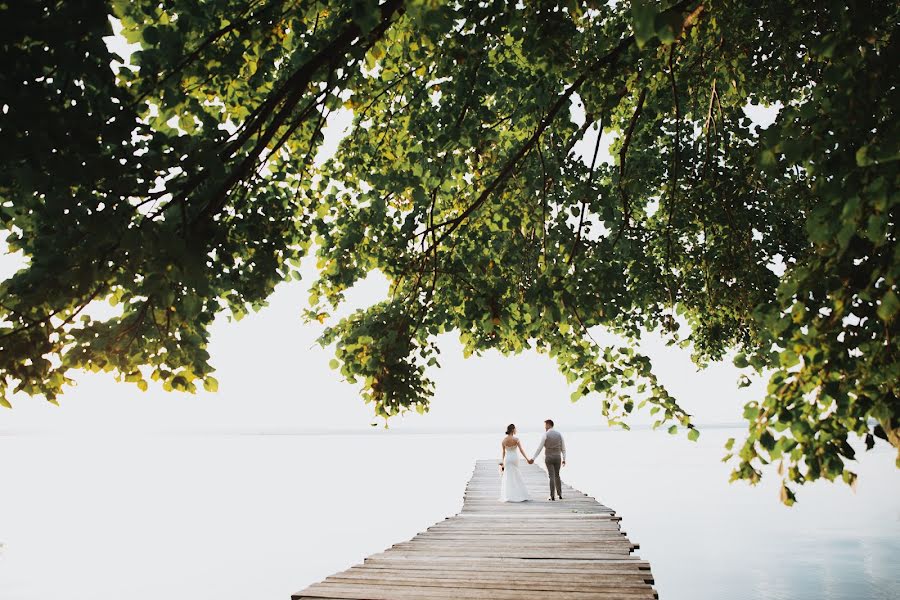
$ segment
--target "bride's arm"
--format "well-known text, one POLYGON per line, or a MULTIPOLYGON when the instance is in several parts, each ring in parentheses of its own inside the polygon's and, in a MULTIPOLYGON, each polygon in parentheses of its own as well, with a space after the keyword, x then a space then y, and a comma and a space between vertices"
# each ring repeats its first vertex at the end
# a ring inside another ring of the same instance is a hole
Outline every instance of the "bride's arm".
POLYGON ((506 450, 506 446, 501 441, 501 445, 502 451, 500 465, 502 466, 504 462, 506 450))
POLYGON ((518 448, 522 455, 526 460, 530 460, 529 459, 522 445, 520 440, 517 440, 517 444, 518 448))

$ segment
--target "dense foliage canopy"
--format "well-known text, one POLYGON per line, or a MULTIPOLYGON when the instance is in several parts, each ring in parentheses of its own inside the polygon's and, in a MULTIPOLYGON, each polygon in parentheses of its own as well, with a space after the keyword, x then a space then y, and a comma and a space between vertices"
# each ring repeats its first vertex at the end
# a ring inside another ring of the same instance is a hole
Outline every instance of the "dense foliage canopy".
POLYGON ((457 331, 467 353, 534 350, 552 355, 579 395, 600 393, 609 422, 620 424, 640 406, 657 416, 656 424, 695 439, 699 432, 635 346, 644 331, 656 331, 691 350, 698 365, 737 352, 736 365, 770 378, 766 396, 745 406, 749 436, 734 450, 735 478, 758 481, 762 465, 777 461, 785 503, 794 501, 789 485, 823 477, 856 479, 843 465, 855 452, 847 441, 861 435, 871 448, 877 436, 900 448, 898 345, 898 72, 900 3, 888 2, 685 0, 676 3, 389 0, 114 0, 29 1, 0 4, 0 220, 13 250, 23 250, 29 265, 0 285, 0 404, 19 391, 55 401, 74 369, 107 370, 146 389, 150 378, 175 391, 216 388, 206 347, 210 322, 224 309, 238 317, 263 305, 277 283, 296 277, 300 258, 314 250, 320 273, 311 290, 309 318, 324 321, 354 283, 377 269, 391 281, 388 299, 329 326, 321 342, 336 346, 335 364, 382 417, 427 407, 433 388, 426 371, 437 364, 436 335, 457 331), (354 124, 333 158, 315 162, 329 113, 352 108, 354 124), (131 66, 120 64, 102 39, 112 34, 110 15, 120 22, 127 41, 141 44, 131 66), (756 127, 744 112, 748 103, 779 107, 773 125, 756 127), (94 321, 83 309, 100 300, 122 308, 116 318, 94 321), (608 346, 595 341, 590 329, 615 333, 626 342, 608 346), (598 130, 612 134, 611 161, 604 161, 598 130), (583 158, 572 149, 585 139, 598 140, 583 158))

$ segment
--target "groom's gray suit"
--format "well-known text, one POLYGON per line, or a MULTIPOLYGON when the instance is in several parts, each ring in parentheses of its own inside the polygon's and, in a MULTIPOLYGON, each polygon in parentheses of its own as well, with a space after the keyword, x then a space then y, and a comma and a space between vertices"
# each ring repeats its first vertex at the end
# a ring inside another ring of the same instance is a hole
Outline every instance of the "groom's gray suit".
POLYGON ((562 435, 554 429, 550 427, 544 434, 534 454, 532 460, 536 459, 543 449, 545 453, 545 463, 548 472, 550 485, 550 498, 554 500, 557 495, 562 500, 560 472, 561 463, 565 461, 565 444, 562 435))

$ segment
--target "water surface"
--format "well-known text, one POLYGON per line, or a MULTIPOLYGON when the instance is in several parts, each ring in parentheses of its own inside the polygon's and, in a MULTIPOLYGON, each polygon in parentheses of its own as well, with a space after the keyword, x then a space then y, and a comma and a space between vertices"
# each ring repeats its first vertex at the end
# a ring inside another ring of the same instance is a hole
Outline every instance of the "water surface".
MULTIPOLYGON (((409 434, 375 432, 370 435, 8 435, 0 438, 0 599, 17 600, 64 598, 73 600, 244 599, 288 599, 291 593, 403 540, 460 508, 462 491, 477 458, 499 456, 499 434, 409 434)), ((799 503, 790 509, 778 504, 775 478, 755 488, 727 482, 728 467, 720 462, 723 440, 741 431, 706 429, 697 445, 659 432, 569 432, 566 437, 570 457, 563 479, 617 510, 631 539, 641 545, 638 555, 651 561, 661 599, 892 599, 900 597, 900 480, 889 447, 863 454, 856 468, 860 478, 856 494, 842 484, 815 484, 799 490, 799 503)), ((535 447, 539 433, 522 434, 526 449, 535 447)))

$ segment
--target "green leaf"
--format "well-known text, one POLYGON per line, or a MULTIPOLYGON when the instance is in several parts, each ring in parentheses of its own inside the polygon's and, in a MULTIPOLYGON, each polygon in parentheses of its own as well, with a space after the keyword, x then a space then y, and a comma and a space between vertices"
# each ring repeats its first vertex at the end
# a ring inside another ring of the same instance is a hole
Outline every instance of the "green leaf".
POLYGON ((775 153, 769 149, 764 149, 760 155, 760 165, 765 169, 772 169, 777 165, 777 161, 775 153))
POLYGON ((645 44, 656 36, 655 19, 657 13, 655 3, 648 0, 632 0, 631 4, 632 22, 636 44, 639 48, 643 48, 645 44))
POLYGON ((871 166, 874 162, 869 155, 869 146, 861 146, 857 151, 855 155, 856 162, 859 167, 871 166))
POLYGON ((883 320, 889 322, 894 318, 900 306, 900 300, 893 290, 889 290, 882 298, 877 310, 878 316, 883 320))
POLYGON ((824 58, 831 58, 837 45, 839 38, 834 35, 829 33, 822 36, 820 38, 810 45, 810 51, 824 58))
POLYGON ((850 471, 844 470, 842 473, 842 479, 846 484, 850 486, 855 493, 858 478, 856 474, 850 471))
POLYGON ((654 32, 663 44, 672 44, 680 33, 682 24, 682 18, 674 11, 665 11, 654 16, 654 32))
POLYGON ((780 489, 780 498, 781 502, 788 506, 792 506, 796 502, 796 498, 792 490, 791 490, 782 482, 780 489))
POLYGON ((217 379, 211 376, 207 376, 203 381, 203 385, 204 389, 208 392, 217 392, 219 383, 217 379))
POLYGON ((697 441, 700 436, 700 433, 698 429, 693 428, 691 429, 690 429, 687 436, 689 440, 693 441, 697 441))
POLYGON ((188 133, 193 133, 196 129, 196 123, 193 115, 188 114, 184 114, 179 117, 178 121, 179 127, 188 133))
POLYGON ((887 230, 888 220, 885 214, 872 214, 869 218, 867 228, 865 232, 866 237, 877 245, 881 245, 884 241, 887 230))
POLYGON ((150 26, 143 29, 142 36, 143 40, 147 46, 154 46, 159 43, 159 33, 157 28, 153 26, 150 26))

